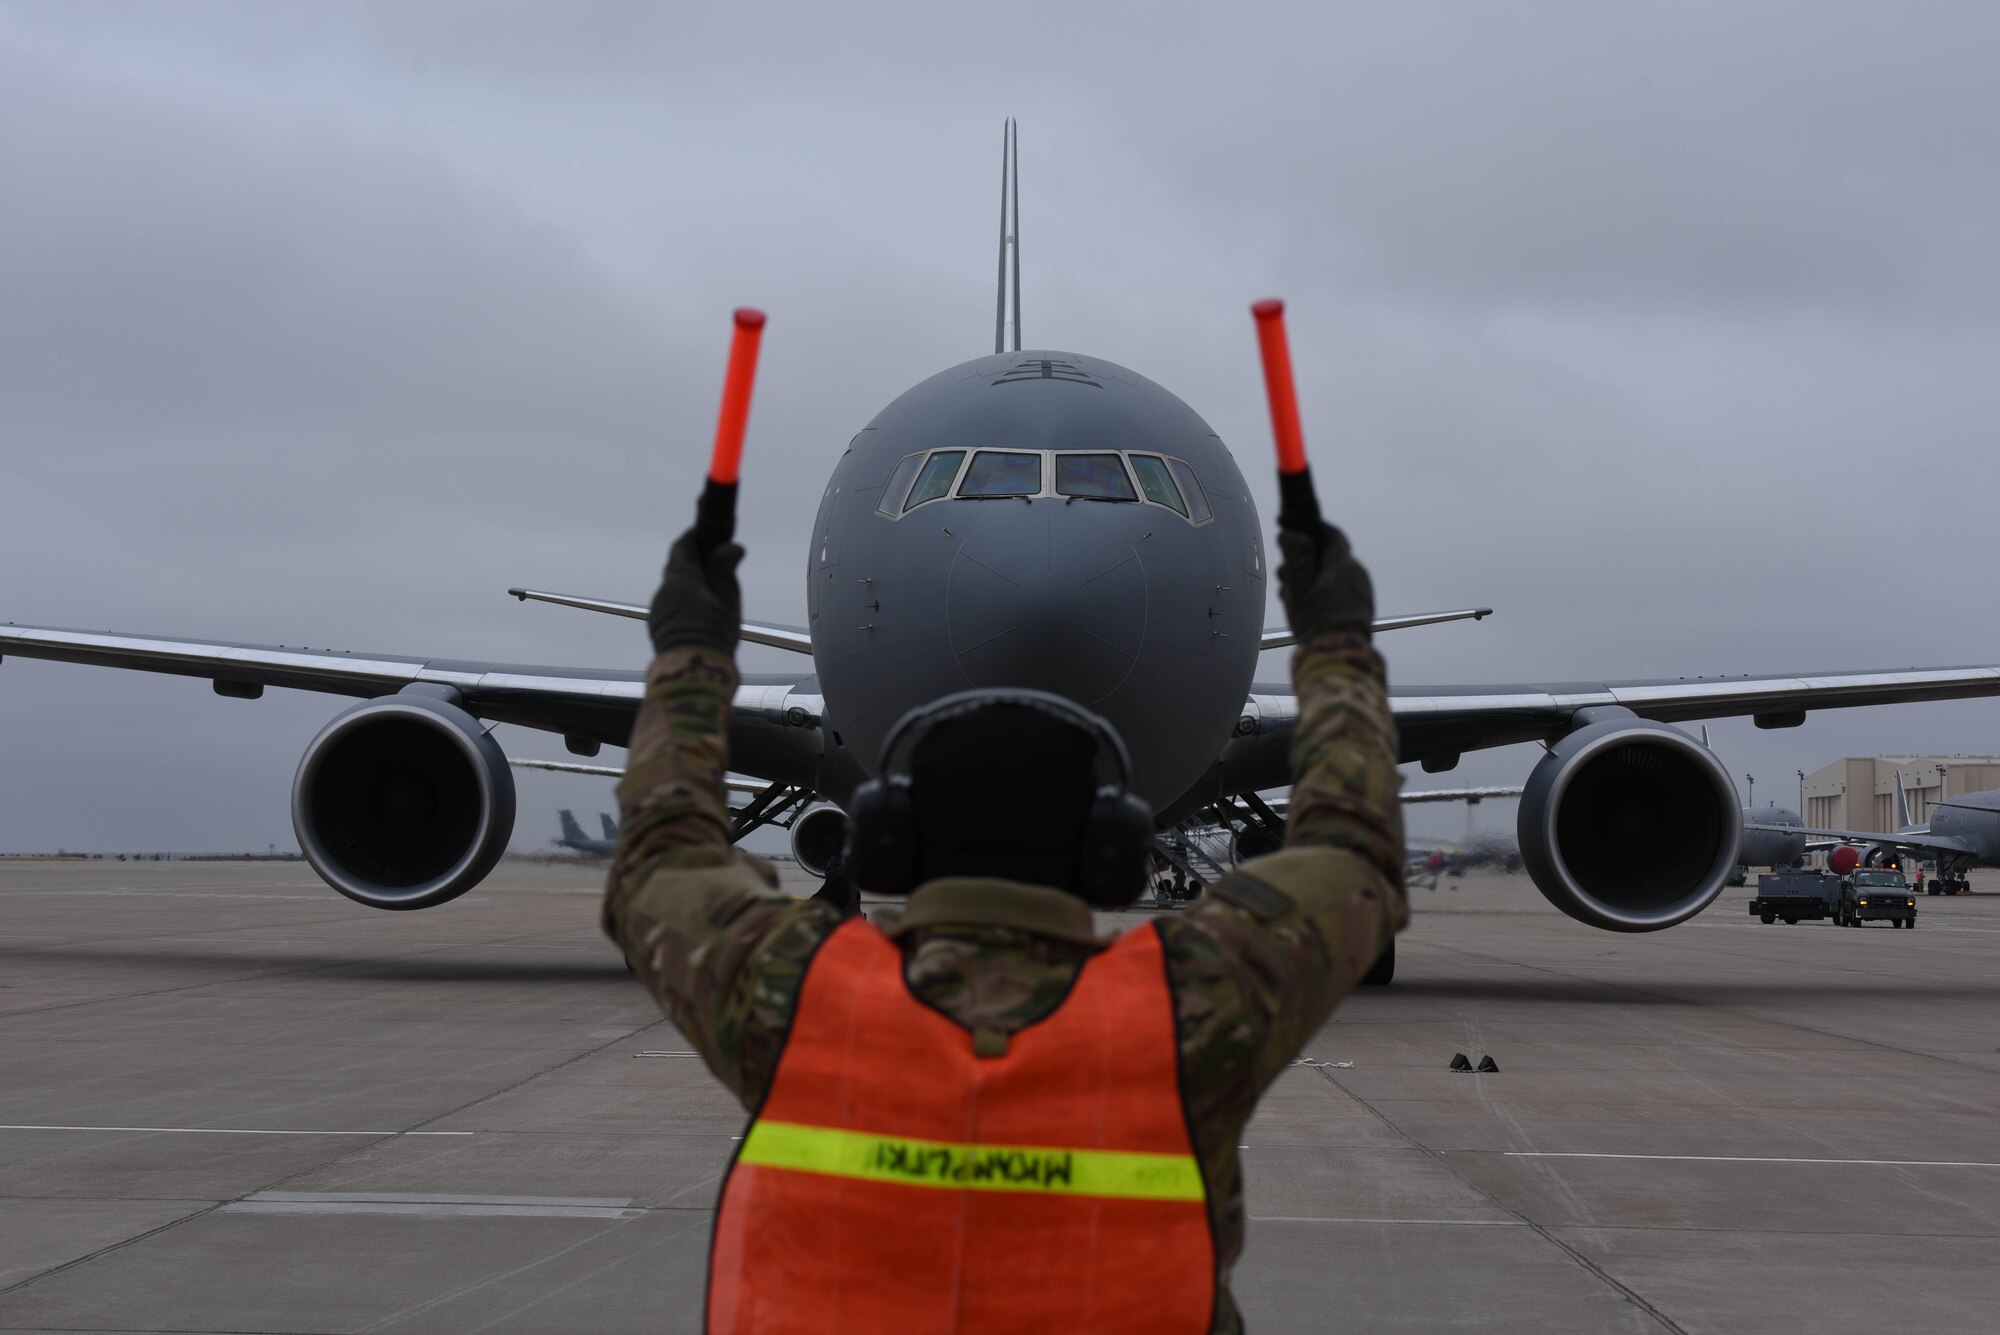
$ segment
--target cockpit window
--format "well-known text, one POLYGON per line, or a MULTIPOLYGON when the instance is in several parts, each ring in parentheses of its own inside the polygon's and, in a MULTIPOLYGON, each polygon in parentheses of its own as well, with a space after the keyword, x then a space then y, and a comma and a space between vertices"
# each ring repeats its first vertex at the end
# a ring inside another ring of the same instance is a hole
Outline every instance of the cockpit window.
POLYGON ((965 453, 962 449, 934 452, 925 464, 904 508, 906 512, 922 504, 948 495, 965 453))
POLYGON ((975 454, 956 493, 961 497, 1019 497, 1037 495, 1042 489, 1042 456, 1038 453, 1020 453, 982 450, 975 454))
POLYGON ((1146 500, 1174 509, 1185 517, 1188 512, 1179 492, 1162 459, 1148 455, 1134 454, 1129 457, 1146 500))
POLYGON ((1136 501, 1138 497, 1119 455, 1115 453, 1095 454, 1057 454, 1055 464, 1056 493, 1064 496, 1136 501))
POLYGON ((1170 459, 1168 465, 1177 480, 1189 506, 1188 515, 1194 523, 1204 523, 1212 517, 1211 509, 1196 475, 1189 465, 1179 459, 1170 459))
POLYGON ((877 512, 892 517, 901 512, 903 499, 924 456, 919 453, 906 456, 897 464, 884 488, 878 501, 877 512))

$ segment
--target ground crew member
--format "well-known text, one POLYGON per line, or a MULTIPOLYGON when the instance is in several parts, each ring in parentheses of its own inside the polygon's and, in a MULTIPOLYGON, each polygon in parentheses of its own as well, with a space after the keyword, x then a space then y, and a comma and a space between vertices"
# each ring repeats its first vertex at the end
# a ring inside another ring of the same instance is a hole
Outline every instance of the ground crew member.
POLYGON ((1380 658, 1371 645, 1372 583, 1337 529, 1281 533, 1280 593, 1299 642, 1291 664, 1300 704, 1285 848, 1241 865, 1187 912, 1100 937, 1091 908, 1129 904, 1146 881, 1149 829, 1131 830, 1122 745, 1107 724, 1073 705, 1029 691, 956 698, 904 720, 885 747, 885 774, 851 801, 847 871, 863 888, 914 891, 889 931, 826 902, 784 896, 768 863, 732 848, 723 779, 740 615, 734 544, 703 553, 691 532, 675 543, 649 622, 656 651, 620 792, 620 842, 604 905, 604 928, 710 1068, 754 1114, 722 1192, 708 1277, 710 1331, 1238 1331, 1242 1324, 1227 1284, 1245 1233, 1239 1138, 1262 1092, 1297 1055, 1407 921, 1395 735, 1380 658))

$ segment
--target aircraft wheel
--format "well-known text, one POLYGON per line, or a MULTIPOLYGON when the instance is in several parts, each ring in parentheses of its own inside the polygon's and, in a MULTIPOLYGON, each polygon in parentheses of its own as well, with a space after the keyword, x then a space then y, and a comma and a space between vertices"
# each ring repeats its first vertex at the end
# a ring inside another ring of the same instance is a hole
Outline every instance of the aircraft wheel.
POLYGON ((1361 980, 1363 986, 1387 986, 1394 977, 1396 951, 1393 937, 1387 946, 1374 964, 1361 980))

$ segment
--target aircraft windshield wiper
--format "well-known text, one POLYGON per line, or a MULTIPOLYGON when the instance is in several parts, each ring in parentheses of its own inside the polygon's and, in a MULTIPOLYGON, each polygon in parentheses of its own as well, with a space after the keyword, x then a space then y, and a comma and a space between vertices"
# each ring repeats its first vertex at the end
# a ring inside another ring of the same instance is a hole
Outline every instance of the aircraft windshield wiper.
POLYGON ((1065 498, 1065 504, 1079 500, 1116 504, 1139 503, 1139 498, 1098 495, 1072 495, 1065 498))

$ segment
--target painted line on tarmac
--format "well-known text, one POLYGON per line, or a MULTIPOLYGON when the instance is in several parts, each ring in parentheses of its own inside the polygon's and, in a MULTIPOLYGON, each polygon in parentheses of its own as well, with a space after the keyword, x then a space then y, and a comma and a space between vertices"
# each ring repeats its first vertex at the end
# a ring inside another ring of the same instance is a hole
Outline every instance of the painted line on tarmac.
POLYGON ((432 1193, 377 1193, 265 1191, 219 1206, 219 1212, 300 1215, 340 1215, 363 1214, 437 1218, 489 1217, 568 1218, 623 1220, 637 1218, 647 1211, 632 1207, 630 1198, 455 1195, 432 1193))
POLYGON ((467 1131, 324 1130, 280 1130, 262 1129, 68 1125, 14 1124, 0 1126, 0 1131, 95 1132, 288 1136, 355 1136, 378 1137, 419 1136, 470 1136, 478 1133, 467 1131))
POLYGON ((1349 1225, 1408 1225, 1466 1227, 1531 1227, 1526 1220, 1465 1220, 1398 1218, 1302 1217, 1294 1216, 1248 1216, 1249 1222, 1311 1223, 1349 1225))
POLYGON ((1964 1161, 1914 1161, 1826 1158, 1761 1157, 1559 1152, 1511 1152, 1504 1152, 1505 1157, 1515 1157, 1694 1162, 1870 1166, 2000 1168, 2000 1162, 1964 1161))
POLYGON ((165 890, 135 887, 29 890, 0 891, 0 898, 31 897, 102 897, 106 896, 191 898, 245 900, 325 900, 325 895, 309 894, 279 894, 240 892, 165 890))

